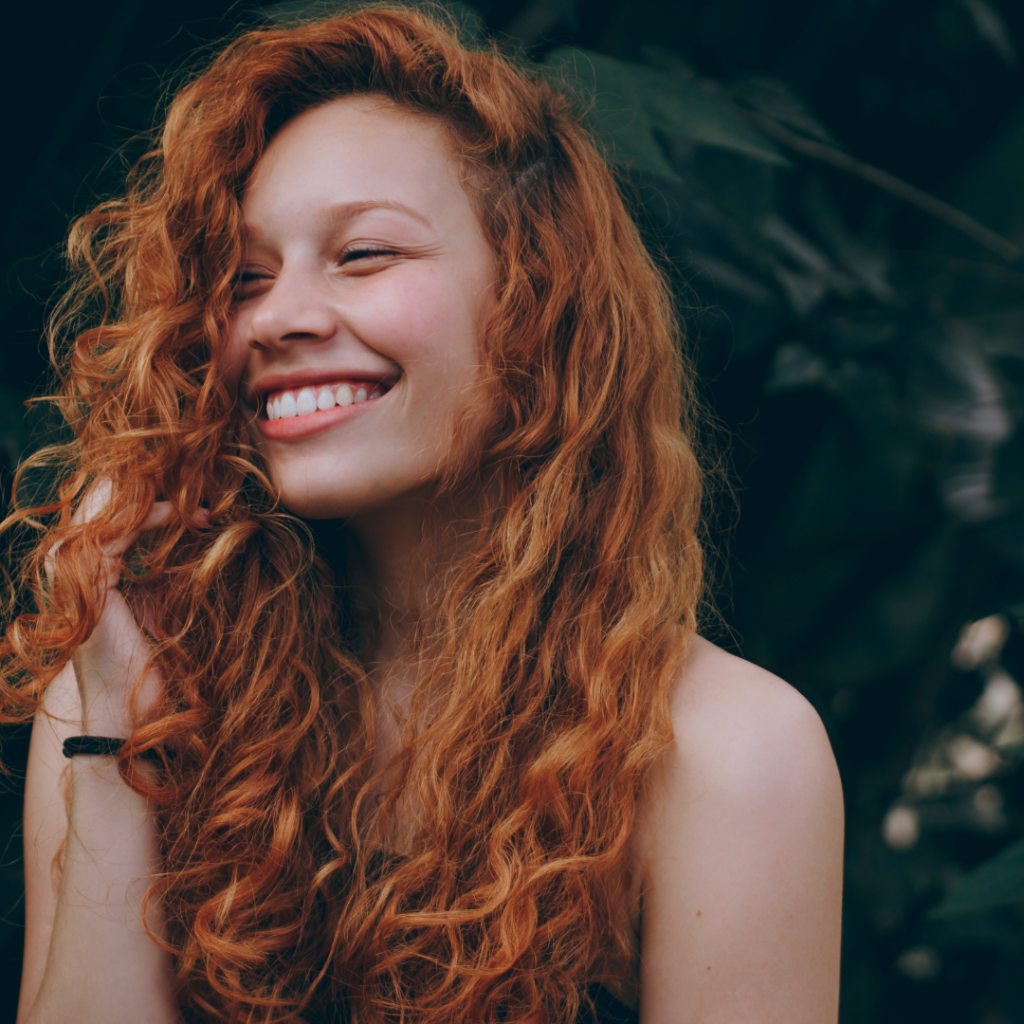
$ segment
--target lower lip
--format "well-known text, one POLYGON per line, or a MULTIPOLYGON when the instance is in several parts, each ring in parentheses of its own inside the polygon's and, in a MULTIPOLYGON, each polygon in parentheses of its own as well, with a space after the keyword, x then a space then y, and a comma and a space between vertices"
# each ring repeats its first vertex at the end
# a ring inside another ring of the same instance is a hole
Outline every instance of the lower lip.
POLYGON ((297 416, 274 420, 269 420, 263 415, 256 416, 255 423, 265 439, 276 441, 290 441, 308 438, 352 419, 385 400, 389 391, 379 397, 346 406, 336 406, 330 409, 317 411, 303 416, 297 416))

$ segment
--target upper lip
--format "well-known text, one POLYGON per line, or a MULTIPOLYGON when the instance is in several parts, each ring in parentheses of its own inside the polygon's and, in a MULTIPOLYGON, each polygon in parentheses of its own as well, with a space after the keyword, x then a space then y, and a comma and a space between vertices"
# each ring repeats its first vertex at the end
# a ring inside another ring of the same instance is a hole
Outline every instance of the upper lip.
POLYGON ((242 390, 249 397, 259 399, 274 391, 291 390, 346 381, 372 381, 393 384, 400 374, 396 371, 375 369, 374 370, 349 367, 328 369, 307 369, 299 368, 265 375, 245 384, 242 390))

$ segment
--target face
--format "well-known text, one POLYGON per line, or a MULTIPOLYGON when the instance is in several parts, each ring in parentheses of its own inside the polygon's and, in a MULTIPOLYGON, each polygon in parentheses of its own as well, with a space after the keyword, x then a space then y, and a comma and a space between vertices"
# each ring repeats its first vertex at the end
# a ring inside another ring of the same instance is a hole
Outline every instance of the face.
POLYGON ((452 423, 476 396, 480 383, 480 336, 494 301, 494 257, 439 127, 378 97, 356 96, 336 100, 294 118, 273 138, 257 167, 242 203, 248 241, 223 359, 224 370, 249 418, 254 442, 265 456, 285 507, 306 518, 351 518, 417 495, 434 478, 451 444, 452 423))

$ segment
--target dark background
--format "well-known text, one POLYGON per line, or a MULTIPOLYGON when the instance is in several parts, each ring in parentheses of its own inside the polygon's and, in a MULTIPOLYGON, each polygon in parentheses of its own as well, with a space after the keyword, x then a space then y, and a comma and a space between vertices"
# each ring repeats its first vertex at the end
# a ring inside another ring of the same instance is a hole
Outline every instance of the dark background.
MULTIPOLYGON (((573 46, 577 80, 651 245, 674 276, 709 406, 717 418, 708 441, 727 451, 735 498, 720 494, 714 523, 719 559, 717 636, 802 689, 829 728, 844 779, 848 824, 842 1011, 843 1024, 1024 1022, 1024 709, 1016 680, 1024 677, 1024 258, 1024 4, 1006 0, 483 0, 457 9, 469 33, 484 29, 560 76, 573 46), (929 204, 902 181, 952 205, 1000 237, 929 204)), ((196 53, 266 15, 253 4, 192 0, 165 5, 22 4, 5 12, 3 218, 0 239, 0 474, 6 494, 12 467, 44 428, 24 416, 23 399, 46 385, 40 335, 69 219, 109 193, 145 145, 128 141, 154 125, 153 111, 196 53)), ((0 797, 0 1023, 14 1020, 21 951, 20 790, 15 776, 0 797)), ((16 771, 25 762, 25 728, 4 732, 2 759, 16 771)), ((273 9, 279 21, 303 6, 297 2, 273 9)))

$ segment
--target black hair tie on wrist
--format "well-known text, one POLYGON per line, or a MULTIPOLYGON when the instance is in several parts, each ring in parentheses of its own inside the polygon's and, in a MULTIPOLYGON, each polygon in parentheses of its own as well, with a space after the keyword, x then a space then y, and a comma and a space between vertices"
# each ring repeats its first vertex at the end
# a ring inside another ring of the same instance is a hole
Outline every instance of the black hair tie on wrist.
MULTIPOLYGON (((76 755, 100 755, 117 757, 124 743, 123 739, 110 737, 82 735, 69 737, 63 741, 62 751, 65 758, 71 758, 76 755)), ((149 760, 160 761, 160 755, 156 749, 150 749, 140 753, 137 757, 149 760)))

